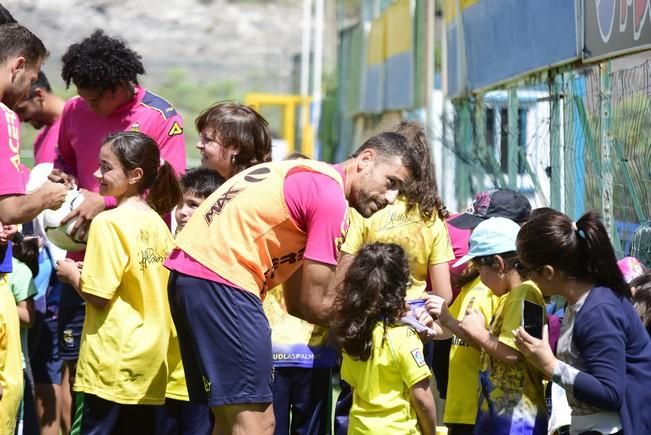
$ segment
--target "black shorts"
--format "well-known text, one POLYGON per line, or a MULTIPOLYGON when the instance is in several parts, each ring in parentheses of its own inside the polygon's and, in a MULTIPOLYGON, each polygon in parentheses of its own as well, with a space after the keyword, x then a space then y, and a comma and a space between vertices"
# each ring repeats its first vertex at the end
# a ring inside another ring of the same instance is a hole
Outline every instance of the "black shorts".
POLYGON ((70 433, 82 435, 110 435, 114 434, 135 435, 155 435, 155 413, 158 406, 152 405, 120 404, 106 400, 94 395, 76 391, 74 416, 70 433))
POLYGON ((271 403, 273 371, 270 327, 259 298, 253 293, 208 280, 193 277, 172 271, 168 286, 168 293, 172 317, 176 326, 189 396, 192 403, 217 406, 254 403, 271 403))
POLYGON ((214 417, 210 408, 204 405, 198 405, 183 401, 167 398, 164 405, 156 406, 156 426, 155 431, 157 435, 211 435, 213 430, 214 422, 214 417))

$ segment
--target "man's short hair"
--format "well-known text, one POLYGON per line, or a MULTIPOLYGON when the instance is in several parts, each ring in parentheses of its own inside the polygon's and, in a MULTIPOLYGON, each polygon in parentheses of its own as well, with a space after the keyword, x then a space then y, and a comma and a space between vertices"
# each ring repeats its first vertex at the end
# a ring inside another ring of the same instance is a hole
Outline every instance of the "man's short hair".
POLYGON ((41 40, 29 30, 25 27, 16 23, 0 24, 0 64, 4 64, 9 58, 21 56, 25 58, 27 65, 32 66, 45 59, 48 54, 47 50, 41 40))
POLYGON ((31 85, 29 94, 28 99, 34 98, 36 89, 43 89, 48 93, 52 92, 50 84, 46 76, 43 71, 39 71, 38 77, 35 82, 31 85))
POLYGON ((393 132, 384 132, 371 137, 354 152, 351 157, 357 157, 363 151, 367 149, 374 149, 378 155, 385 158, 399 157, 406 168, 409 172, 413 181, 420 181, 422 174, 422 170, 418 154, 414 148, 414 145, 409 143, 403 135, 393 132))

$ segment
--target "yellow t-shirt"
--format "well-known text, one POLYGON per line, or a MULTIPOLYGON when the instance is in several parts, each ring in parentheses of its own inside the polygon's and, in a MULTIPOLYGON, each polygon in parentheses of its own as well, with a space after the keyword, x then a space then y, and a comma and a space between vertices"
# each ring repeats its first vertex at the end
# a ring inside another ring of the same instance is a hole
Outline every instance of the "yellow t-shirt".
POLYGON ((350 224, 346 239, 340 250, 354 256, 365 244, 376 242, 393 243, 402 247, 408 260, 412 286, 407 291, 407 300, 422 299, 425 290, 429 266, 448 262, 454 258, 448 232, 443 220, 436 216, 430 222, 424 222, 421 217, 417 208, 411 210, 409 214, 406 213, 406 204, 401 198, 366 219, 353 209, 350 210, 350 224))
POLYGON ((165 397, 182 401, 189 401, 189 396, 180 351, 176 329, 173 324, 170 333, 169 345, 167 355, 167 363, 169 372, 168 377, 165 397))
MULTIPOLYGON (((480 361, 481 351, 469 345, 464 340, 454 336, 450 350, 449 363, 448 385, 444 417, 444 424, 474 424, 476 419, 478 405, 480 361)), ((481 312, 485 320, 485 327, 489 328, 489 323, 499 302, 499 298, 492 293, 478 278, 462 287, 459 294, 449 309, 451 315, 461 321, 470 305, 481 312)))
POLYGON ((0 433, 13 434, 19 407, 23 394, 23 377, 21 344, 19 320, 15 301, 9 287, 7 274, 0 274, 0 383, 3 393, 0 403, 0 433))
MULTIPOLYGON (((503 362, 483 351, 482 356, 482 370, 487 376, 492 387, 486 399, 480 402, 479 409, 479 414, 489 414, 500 417, 493 423, 499 427, 509 427, 514 428, 520 425, 531 428, 544 422, 546 417, 546 405, 544 397, 543 375, 524 359, 512 364, 503 362)), ((518 351, 512 331, 516 329, 522 325, 523 304, 525 300, 535 303, 543 308, 543 319, 545 323, 544 308, 545 306, 542 293, 533 281, 525 281, 502 297, 490 325, 490 331, 500 342, 513 349, 518 351)))
POLYGON ((409 434, 420 434, 415 407, 411 405, 410 388, 420 381, 432 376, 424 360, 422 342, 414 330, 407 326, 390 326, 385 329, 381 322, 377 322, 373 330, 371 357, 366 361, 355 360, 344 352, 340 376, 353 387, 353 402, 349 417, 349 435, 366 434, 380 435, 409 434))
POLYGON ((81 278, 81 288, 86 293, 110 300, 109 304, 102 310, 87 303, 74 390, 92 394, 112 402, 126 404, 164 404, 168 371, 166 360, 171 327, 171 319, 166 290, 169 272, 162 265, 173 243, 172 235, 161 217, 151 209, 144 210, 126 205, 99 214, 91 223, 87 248, 81 278))

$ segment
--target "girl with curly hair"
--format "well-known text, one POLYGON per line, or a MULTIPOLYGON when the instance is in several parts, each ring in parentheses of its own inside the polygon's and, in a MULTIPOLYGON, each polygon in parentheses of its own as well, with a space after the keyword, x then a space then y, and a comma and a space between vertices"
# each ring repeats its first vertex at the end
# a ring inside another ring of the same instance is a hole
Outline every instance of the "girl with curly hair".
POLYGON ((435 434, 436 414, 432 393, 429 385, 431 374, 423 356, 423 345, 418 335, 411 327, 401 324, 400 320, 408 310, 405 304, 405 296, 410 277, 408 265, 403 249, 395 244, 372 243, 361 249, 347 271, 337 302, 338 313, 333 324, 333 329, 343 353, 341 376, 352 388, 353 398, 348 430, 348 434, 392 434, 396 433, 413 434, 435 434))

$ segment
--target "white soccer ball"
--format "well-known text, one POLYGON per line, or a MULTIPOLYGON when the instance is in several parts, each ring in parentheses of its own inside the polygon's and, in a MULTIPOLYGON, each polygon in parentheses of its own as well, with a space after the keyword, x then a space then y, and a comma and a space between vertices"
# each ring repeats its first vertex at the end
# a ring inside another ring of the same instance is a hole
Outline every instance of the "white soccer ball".
POLYGON ((77 219, 72 220, 63 225, 61 223, 62 219, 79 206, 84 200, 83 195, 77 190, 71 190, 67 195, 63 204, 57 210, 45 210, 43 213, 43 222, 47 236, 50 242, 56 246, 67 251, 80 251, 85 249, 87 240, 78 240, 72 237, 71 233, 77 219))

